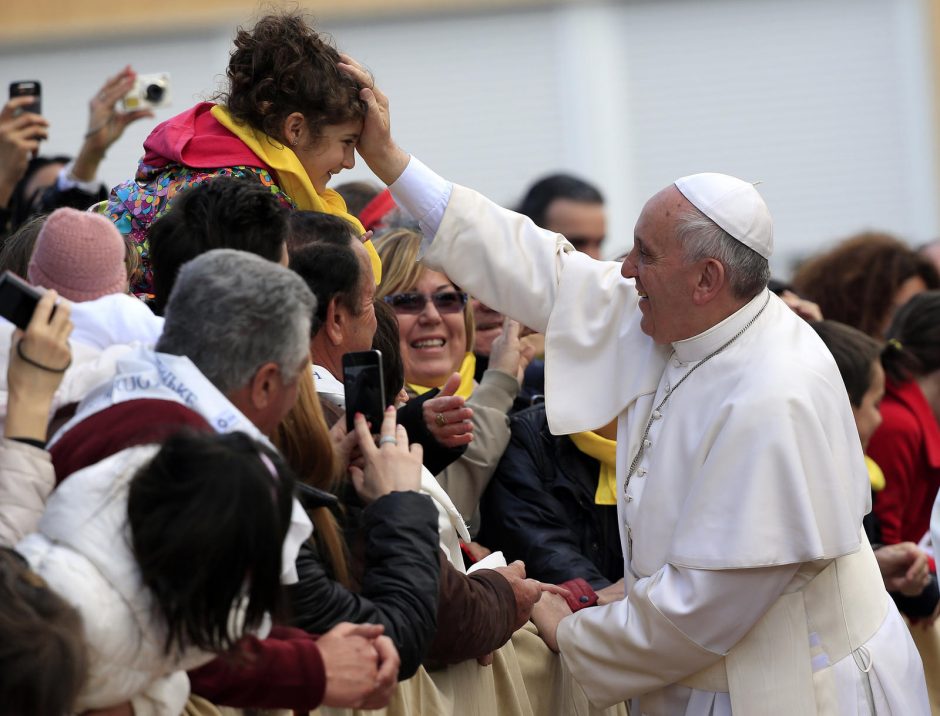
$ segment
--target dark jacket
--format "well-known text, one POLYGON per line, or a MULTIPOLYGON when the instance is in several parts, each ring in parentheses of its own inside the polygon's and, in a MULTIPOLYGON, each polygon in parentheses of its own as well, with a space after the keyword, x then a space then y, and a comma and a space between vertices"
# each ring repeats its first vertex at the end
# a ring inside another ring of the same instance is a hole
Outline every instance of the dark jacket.
POLYGON ((594 501, 600 467, 597 461, 579 451, 568 437, 551 435, 547 424, 544 405, 535 405, 512 416, 510 442, 481 501, 482 525, 479 541, 491 549, 504 551, 507 561, 520 559, 525 561, 527 576, 546 582, 558 584, 574 578, 584 578, 596 591, 623 577, 623 557, 615 505, 597 505, 594 501))
MULTIPOLYGON (((524 372, 523 381, 519 391, 514 400, 510 413, 519 412, 533 405, 544 402, 544 375, 545 367, 543 359, 535 358, 528 365, 524 372)), ((489 356, 476 354, 475 380, 479 383, 489 366, 489 356)))
POLYGON ((324 632, 341 621, 384 624, 386 634, 396 643, 401 660, 399 679, 410 677, 423 661, 430 669, 484 655, 507 643, 515 629, 516 603, 511 584, 494 570, 482 569, 469 576, 454 569, 439 546, 436 510, 433 506, 433 537, 426 530, 430 516, 418 501, 431 503, 427 497, 413 493, 391 493, 360 512, 352 495, 345 496, 346 522, 361 525, 360 529, 347 528, 347 540, 351 547, 351 570, 361 582, 361 592, 348 590, 330 577, 313 547, 304 545, 296 563, 300 582, 288 588, 292 604, 292 624, 310 632, 324 632), (402 552, 420 555, 428 562, 419 564, 403 558, 402 552), (435 582, 426 578, 432 564, 435 582), (413 542, 407 549, 403 542, 413 542))
POLYGON ((303 545, 296 562, 299 581, 288 587, 293 625, 311 633, 324 633, 341 622, 382 624, 397 648, 401 659, 399 679, 411 677, 422 662, 436 632, 440 568, 439 556, 438 513, 430 498, 415 492, 393 492, 378 499, 361 512, 361 532, 365 540, 360 592, 353 592, 331 578, 311 545, 303 545))
POLYGON ((427 668, 434 668, 485 655, 501 647, 511 638, 516 626, 516 602, 512 586, 502 575, 492 569, 480 569, 469 575, 464 574, 452 566, 441 550, 441 581, 439 598, 438 629, 426 659, 427 668))

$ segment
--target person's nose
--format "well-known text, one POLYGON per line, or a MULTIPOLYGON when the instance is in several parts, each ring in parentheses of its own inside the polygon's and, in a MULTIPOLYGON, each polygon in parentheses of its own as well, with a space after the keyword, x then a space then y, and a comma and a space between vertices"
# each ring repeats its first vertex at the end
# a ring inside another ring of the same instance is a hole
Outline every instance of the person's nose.
POLYGON ((443 321, 441 315, 434 303, 429 296, 426 296, 426 302, 419 317, 424 323, 435 323, 443 321))
POLYGON ((354 168, 355 164, 355 151, 353 147, 349 147, 344 154, 344 159, 342 165, 346 170, 354 168))
POLYGON ((627 255, 622 264, 621 273, 624 278, 636 278, 638 274, 636 263, 636 250, 634 247, 627 255))

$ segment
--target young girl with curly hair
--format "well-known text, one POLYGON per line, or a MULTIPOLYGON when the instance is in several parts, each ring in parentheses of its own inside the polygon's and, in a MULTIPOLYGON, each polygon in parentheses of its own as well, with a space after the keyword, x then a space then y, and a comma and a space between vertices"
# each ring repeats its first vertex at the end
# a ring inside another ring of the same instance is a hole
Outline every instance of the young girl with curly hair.
POLYGON ((285 207, 324 212, 342 216, 353 224, 360 236, 364 231, 356 218, 348 214, 342 197, 326 186, 332 176, 354 165, 354 152, 365 114, 359 83, 338 71, 339 53, 296 12, 263 16, 251 30, 238 29, 227 69, 227 90, 216 98, 219 103, 203 102, 158 125, 143 144, 145 152, 134 178, 112 189, 106 212, 123 234, 131 236, 141 256, 142 269, 133 290, 137 293, 151 293, 152 282, 147 235, 149 225, 172 207, 173 198, 180 190, 218 176, 231 176, 259 182, 276 195, 285 207))

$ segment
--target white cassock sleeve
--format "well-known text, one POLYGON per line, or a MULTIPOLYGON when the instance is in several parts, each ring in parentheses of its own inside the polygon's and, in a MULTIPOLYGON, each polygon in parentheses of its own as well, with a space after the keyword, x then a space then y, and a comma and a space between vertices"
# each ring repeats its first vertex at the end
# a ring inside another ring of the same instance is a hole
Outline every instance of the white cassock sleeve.
POLYGON ((606 707, 678 682, 710 666, 730 650, 749 631, 780 596, 799 568, 799 563, 779 566, 734 570, 694 570, 667 565, 651 576, 637 581, 625 599, 605 606, 582 610, 561 621, 558 631, 558 642, 563 658, 591 701, 598 707, 606 707))
MULTIPOLYGON (((634 381, 649 373, 650 353, 659 349, 635 327, 639 341, 624 335, 630 331, 639 301, 633 281, 621 276, 621 263, 597 261, 575 251, 562 235, 541 229, 524 216, 502 208, 472 190, 450 184, 412 157, 401 177, 389 187, 395 199, 418 220, 427 240, 422 261, 430 268, 443 272, 455 283, 488 306, 545 335, 547 416, 554 433, 565 434, 601 427, 617 416, 637 393, 634 381), (615 376, 628 376, 629 380, 611 380, 615 376), (585 380, 571 380, 575 373, 585 380)), ((651 385, 655 386, 660 370, 655 370, 651 385)))
POLYGON ((476 205, 462 202, 460 210, 450 212, 450 221, 443 226, 444 215, 455 192, 455 187, 428 168, 413 156, 403 174, 390 187, 393 197, 417 219, 425 236, 423 260, 430 268, 443 271, 451 280, 491 307, 540 332, 545 331, 558 289, 559 278, 567 252, 574 249, 562 236, 536 227, 527 217, 504 210, 478 194, 462 189, 476 205))

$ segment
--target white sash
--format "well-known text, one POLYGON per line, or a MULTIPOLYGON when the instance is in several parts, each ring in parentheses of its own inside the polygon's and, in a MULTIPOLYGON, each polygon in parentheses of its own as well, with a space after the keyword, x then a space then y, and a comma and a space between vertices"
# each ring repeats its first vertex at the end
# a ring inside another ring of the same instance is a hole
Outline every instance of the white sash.
MULTIPOLYGON (((185 406, 202 416, 217 433, 243 432, 273 450, 270 440, 208 380, 187 357, 161 353, 139 346, 116 361, 116 373, 111 381, 103 384, 89 392, 79 404, 74 417, 61 428, 49 442, 50 449, 66 433, 83 420, 111 406, 132 400, 151 399, 171 401, 185 406)), ((281 581, 286 585, 298 582, 295 563, 300 546, 312 534, 312 524, 298 501, 293 499, 291 523, 283 544, 281 581)))

